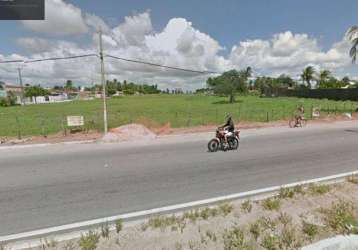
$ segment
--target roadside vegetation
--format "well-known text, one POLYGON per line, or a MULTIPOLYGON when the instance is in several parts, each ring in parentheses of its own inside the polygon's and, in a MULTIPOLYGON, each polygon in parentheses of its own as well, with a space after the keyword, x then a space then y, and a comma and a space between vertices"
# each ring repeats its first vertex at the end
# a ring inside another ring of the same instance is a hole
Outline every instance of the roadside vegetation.
MULTIPOLYGON (((289 98, 261 98, 257 96, 237 96, 234 103, 230 104, 227 97, 199 95, 187 95, 183 94, 177 95, 161 94, 157 95, 132 96, 114 97, 108 100, 109 124, 110 128, 116 127, 126 124, 136 122, 141 123, 150 128, 156 128, 164 126, 169 126, 173 128, 221 124, 226 114, 231 113, 235 122, 264 122, 282 120, 289 120, 299 104, 304 104, 307 119, 311 119, 310 112, 313 107, 320 107, 322 116, 328 115, 333 116, 353 112, 358 109, 358 102, 345 102, 328 100, 289 98)), ((67 115, 84 115, 86 129, 103 131, 103 111, 102 100, 76 101, 64 103, 44 104, 0 108, 0 136, 17 136, 20 130, 22 136, 45 135, 62 132, 65 125, 65 119, 67 115)))
POLYGON ((225 203, 215 206, 194 209, 179 214, 155 216, 150 218, 140 225, 127 227, 119 220, 114 223, 112 232, 107 223, 82 235, 80 239, 64 242, 58 242, 51 240, 44 240, 40 249, 64 249, 73 250, 116 249, 225 249, 230 250, 243 249, 247 250, 264 249, 270 250, 287 249, 297 249, 317 241, 340 234, 358 234, 358 203, 357 199, 358 191, 354 182, 348 181, 344 183, 332 185, 318 185, 298 186, 290 188, 282 188, 275 197, 259 201, 252 201, 248 200, 225 203))

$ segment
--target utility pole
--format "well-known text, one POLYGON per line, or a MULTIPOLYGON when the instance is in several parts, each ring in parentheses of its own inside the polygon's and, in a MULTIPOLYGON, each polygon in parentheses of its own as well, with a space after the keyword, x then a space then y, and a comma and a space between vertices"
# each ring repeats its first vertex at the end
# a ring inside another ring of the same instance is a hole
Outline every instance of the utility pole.
POLYGON ((22 79, 21 69, 19 66, 18 71, 19 77, 19 81, 21 89, 21 95, 20 99, 22 100, 20 100, 22 105, 24 104, 23 97, 24 99, 24 91, 22 79))
POLYGON ((104 133, 107 134, 108 130, 107 110, 106 95, 106 84, 105 80, 104 63, 103 48, 102 35, 102 31, 100 28, 99 33, 99 41, 100 53, 101 69, 101 73, 102 91, 103 102, 104 112, 104 117, 103 115, 104 123, 104 133))

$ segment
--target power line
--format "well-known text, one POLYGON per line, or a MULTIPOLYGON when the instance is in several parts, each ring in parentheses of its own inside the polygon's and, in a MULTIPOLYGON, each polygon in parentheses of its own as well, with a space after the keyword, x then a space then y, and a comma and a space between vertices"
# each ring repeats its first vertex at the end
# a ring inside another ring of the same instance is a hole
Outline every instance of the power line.
POLYGON ((25 62, 22 60, 8 60, 6 61, 0 61, 0 64, 11 63, 16 63, 25 62))
POLYGON ((109 55, 104 55, 107 57, 115 59, 129 62, 142 64, 152 66, 164 68, 176 70, 188 72, 194 73, 205 74, 220 74, 222 73, 211 71, 201 71, 189 69, 176 67, 164 65, 154 63, 143 61, 131 59, 120 57, 109 55))
MULTIPOLYGON (((201 74, 221 74, 220 72, 210 71, 202 71, 190 69, 171 66, 165 65, 139 60, 121 57, 110 55, 105 55, 105 57, 128 62, 135 63, 157 67, 175 70, 194 73, 201 74)), ((28 60, 14 60, 0 61, 0 64, 13 63, 23 63, 27 64, 32 63, 47 61, 51 61, 64 60, 80 58, 89 57, 98 57, 98 55, 96 54, 86 54, 84 55, 78 55, 63 57, 57 57, 47 58, 28 60)))
POLYGON ((69 59, 83 58, 86 57, 99 56, 96 54, 86 54, 84 55, 79 55, 63 57, 59 57, 45 58, 40 59, 26 60, 14 60, 0 61, 0 64, 11 63, 32 63, 46 61, 66 60, 69 59))
POLYGON ((88 54, 86 55, 69 56, 67 57, 58 57, 48 58, 32 60, 24 61, 24 63, 32 63, 36 62, 49 61, 64 60, 71 59, 82 58, 86 57, 99 56, 96 54, 88 54))

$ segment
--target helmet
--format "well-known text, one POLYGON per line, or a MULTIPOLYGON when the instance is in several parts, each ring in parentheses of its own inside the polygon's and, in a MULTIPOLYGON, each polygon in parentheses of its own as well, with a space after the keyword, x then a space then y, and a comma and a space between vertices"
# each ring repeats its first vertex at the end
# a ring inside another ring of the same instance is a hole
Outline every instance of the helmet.
POLYGON ((232 118, 232 116, 229 112, 226 116, 226 119, 232 118))

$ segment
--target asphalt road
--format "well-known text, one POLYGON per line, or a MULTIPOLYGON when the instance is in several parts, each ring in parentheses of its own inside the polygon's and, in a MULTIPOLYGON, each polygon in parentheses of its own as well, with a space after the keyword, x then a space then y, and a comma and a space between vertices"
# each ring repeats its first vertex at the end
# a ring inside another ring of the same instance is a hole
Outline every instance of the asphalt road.
POLYGON ((310 127, 303 129, 270 129, 244 132, 239 151, 208 153, 205 147, 210 134, 186 137, 174 136, 141 145, 111 144, 63 145, 17 149, 0 149, 0 236, 113 215, 203 199, 303 180, 331 175, 358 169, 358 123, 349 122, 331 126, 310 127))

